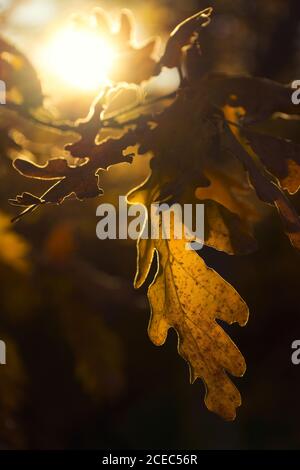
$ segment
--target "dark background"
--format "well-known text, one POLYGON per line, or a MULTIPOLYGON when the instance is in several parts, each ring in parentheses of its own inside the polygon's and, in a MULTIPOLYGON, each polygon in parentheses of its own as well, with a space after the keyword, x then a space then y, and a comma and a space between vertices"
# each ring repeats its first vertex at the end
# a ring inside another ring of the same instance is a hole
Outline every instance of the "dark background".
MULTIPOLYGON (((7 341, 7 366, 0 366, 0 448, 51 449, 115 449, 166 448, 177 449, 298 449, 300 445, 300 368, 291 363, 292 341, 300 339, 299 282, 299 255, 291 248, 274 210, 257 228, 259 251, 253 255, 232 257, 207 249, 203 252, 206 261, 235 286, 250 307, 250 320, 245 328, 234 326, 227 329, 245 356, 248 368, 245 378, 234 380, 242 394, 243 402, 235 422, 228 423, 207 411, 203 403, 204 388, 201 382, 189 386, 188 367, 176 352, 177 340, 174 332, 170 332, 166 345, 161 348, 154 347, 146 335, 149 312, 145 291, 135 292, 131 285, 135 270, 135 248, 132 242, 100 242, 95 235, 96 219, 94 211, 100 200, 87 203, 69 202, 60 207, 47 207, 27 218, 9 231, 9 240, 0 237, 0 338, 7 341), (24 269, 5 257, 6 250, 20 256, 20 240, 14 238, 16 233, 26 245, 28 267, 24 269)), ((284 82, 300 79, 300 4, 298 0, 171 1, 163 0, 149 1, 143 10, 142 2, 128 0, 114 5, 132 8, 148 28, 150 34, 161 33, 164 37, 180 20, 211 4, 215 9, 214 20, 203 36, 202 45, 207 69, 264 76, 284 82)), ((11 216, 15 212, 7 203, 8 198, 27 189, 35 190, 33 183, 25 181, 15 173, 8 158, 1 158, 0 175, 1 211, 11 216)), ((124 195, 126 186, 124 175, 112 173, 106 177, 107 199, 112 199, 117 192, 124 195)), ((289 136, 300 142, 299 124, 289 136)), ((72 6, 73 1, 60 1, 61 9, 72 6)), ((300 200, 295 197, 295 203, 300 210, 300 200)), ((113 3, 102 1, 102 7, 113 3)), ((0 141, 4 149, 3 132, 0 141)))

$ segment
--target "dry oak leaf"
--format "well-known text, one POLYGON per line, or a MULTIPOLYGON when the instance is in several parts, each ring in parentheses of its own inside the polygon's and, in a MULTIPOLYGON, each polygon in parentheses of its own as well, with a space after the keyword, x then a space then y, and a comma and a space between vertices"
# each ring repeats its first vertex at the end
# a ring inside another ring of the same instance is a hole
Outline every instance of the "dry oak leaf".
POLYGON ((237 215, 229 210, 223 205, 218 203, 213 200, 201 200, 205 207, 205 239, 204 241, 205 245, 226 253, 230 255, 240 254, 241 255, 253 253, 257 248, 257 243, 253 235, 251 228, 237 215))
POLYGON ((90 161, 80 166, 69 166, 67 161, 62 158, 53 159, 48 161, 43 167, 23 159, 19 158, 14 161, 14 166, 17 171, 26 177, 45 180, 58 180, 40 197, 36 196, 26 192, 9 201, 11 205, 26 207, 20 214, 12 220, 17 221, 24 215, 35 210, 41 205, 46 203, 59 204, 63 202, 65 198, 75 194, 77 199, 82 200, 86 198, 93 198, 103 193, 102 189, 98 185, 98 177, 95 169, 89 170, 90 161))
POLYGON ((213 9, 209 7, 188 18, 179 24, 172 32, 166 45, 165 51, 159 62, 157 69, 158 70, 165 66, 169 68, 177 67, 179 68, 184 57, 184 48, 189 47, 192 43, 198 39, 199 31, 210 23, 210 19, 213 9))
MULTIPOLYGON (((43 202, 60 203, 66 197, 73 193, 74 193, 79 200, 91 197, 95 197, 102 192, 98 185, 98 177, 92 172, 87 171, 88 169, 89 162, 78 166, 69 166, 67 160, 60 158, 49 160, 46 165, 40 166, 26 160, 18 158, 14 162, 14 167, 24 176, 37 179, 50 180, 60 180, 56 184, 49 189, 41 198, 43 202)), ((26 193, 26 202, 28 202, 28 197, 26 193)))
POLYGON ((259 157, 266 169, 278 179, 281 187, 292 195, 298 192, 300 185, 300 145, 289 140, 244 130, 243 133, 249 141, 252 148, 259 157))
POLYGON ((184 240, 160 240, 154 241, 140 240, 138 245, 139 255, 139 263, 137 275, 135 281, 135 287, 139 287, 144 283, 156 252, 158 257, 159 267, 148 292, 148 296, 151 307, 151 317, 148 330, 150 338, 154 344, 160 346, 165 342, 169 328, 174 328, 178 335, 178 353, 189 363, 191 383, 200 378, 204 381, 206 388, 205 403, 208 409, 228 420, 235 419, 237 407, 241 406, 241 399, 240 394, 227 375, 226 371, 235 376, 240 377, 245 373, 246 367, 242 354, 223 330, 215 319, 220 319, 230 324, 237 322, 242 326, 246 324, 248 317, 248 308, 236 291, 213 270, 205 265, 204 261, 193 251, 186 251, 184 240))
POLYGON ((287 196, 280 188, 272 178, 272 175, 261 166, 257 165, 258 158, 248 144, 242 138, 236 130, 231 124, 225 131, 223 138, 223 143, 232 154, 236 156, 244 166, 248 174, 250 184, 254 188, 259 199, 264 202, 274 206, 277 210, 281 219, 286 233, 289 238, 291 243, 296 249, 300 249, 300 218, 287 196))
POLYGON ((137 139, 135 131, 128 131, 124 136, 119 139, 109 139, 99 144, 95 144, 89 143, 90 147, 87 145, 86 151, 89 152, 88 156, 83 154, 82 158, 86 157, 86 161, 79 165, 69 165, 68 161, 64 158, 58 158, 50 159, 46 164, 42 166, 21 158, 17 158, 13 163, 15 169, 21 174, 29 178, 39 179, 43 180, 56 181, 40 198, 29 193, 24 193, 9 201, 13 205, 26 207, 27 208, 12 220, 18 221, 22 216, 34 210, 39 206, 46 203, 59 204, 63 202, 68 196, 75 195, 80 200, 96 197, 103 194, 103 190, 99 187, 99 171, 108 169, 112 165, 125 162, 132 163, 132 155, 124 155, 123 151, 135 144, 137 139))
MULTIPOLYGON (((197 187, 195 194, 196 199, 195 203, 202 202, 205 206, 205 244, 228 254, 249 254, 257 249, 257 244, 254 237, 254 226, 262 217, 264 206, 257 197, 254 190, 250 187, 245 170, 240 165, 238 161, 232 161, 233 157, 229 154, 225 154, 227 166, 217 165, 212 162, 208 168, 205 168, 205 175, 211 183, 206 187, 197 187)), ((218 156, 219 160, 223 159, 221 152, 218 156)))
MULTIPOLYGON (((190 378, 192 383, 198 378, 202 379, 206 387, 205 403, 208 409, 216 413, 228 421, 236 418, 236 408, 241 405, 241 397, 239 392, 228 376, 226 372, 237 377, 242 377, 246 369, 244 358, 236 346, 217 322, 218 319, 230 324, 237 322, 243 327, 247 322, 249 313, 247 306, 237 292, 199 257, 195 251, 186 250, 186 240, 165 239, 153 240, 140 238, 137 244, 138 256, 137 272, 134 285, 137 289, 142 286, 146 280, 155 256, 157 256, 158 266, 157 271, 148 292, 148 296, 151 307, 151 316, 148 329, 149 337, 155 345, 159 346, 165 343, 169 329, 173 328, 178 334, 178 353, 188 362, 190 369, 190 378)), ((143 198, 139 190, 135 190, 127 196, 130 203, 142 202, 143 198)))
POLYGON ((134 20, 131 11, 125 9, 121 13, 119 23, 119 30, 116 32, 112 32, 110 21, 106 13, 99 7, 94 10, 94 16, 96 20, 99 33, 103 35, 113 47, 116 54, 116 62, 115 66, 113 65, 109 73, 109 78, 115 82, 123 82, 139 84, 144 81, 149 79, 153 75, 157 62, 155 59, 155 52, 157 48, 157 38, 151 38, 142 44, 136 44, 134 37, 134 20))
POLYGON ((204 84, 206 95, 210 103, 222 110, 226 105, 235 108, 244 108, 246 115, 243 122, 249 123, 262 121, 269 118, 275 113, 283 113, 291 115, 299 115, 300 111, 299 106, 293 104, 291 98, 293 90, 290 85, 285 85, 268 79, 243 76, 228 76, 224 74, 210 74, 204 84))

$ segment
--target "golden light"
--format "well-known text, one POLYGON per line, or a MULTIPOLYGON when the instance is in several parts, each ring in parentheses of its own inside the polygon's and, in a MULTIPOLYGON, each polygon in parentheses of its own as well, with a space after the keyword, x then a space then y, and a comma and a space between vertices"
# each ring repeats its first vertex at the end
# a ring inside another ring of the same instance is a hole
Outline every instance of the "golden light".
POLYGON ((43 69, 66 86, 83 91, 95 91, 109 82, 108 75, 114 60, 115 55, 113 50, 100 35, 95 32, 84 29, 79 29, 72 26, 68 26, 57 32, 50 38, 48 44, 43 48, 42 53, 43 69))

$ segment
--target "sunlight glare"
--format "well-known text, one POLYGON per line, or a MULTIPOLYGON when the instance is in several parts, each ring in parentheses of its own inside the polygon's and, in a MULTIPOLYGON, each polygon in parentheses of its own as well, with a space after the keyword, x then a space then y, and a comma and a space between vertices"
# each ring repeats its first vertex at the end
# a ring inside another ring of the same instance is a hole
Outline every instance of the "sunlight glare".
POLYGON ((49 41, 48 45, 43 50, 43 59, 45 67, 48 69, 52 76, 56 76, 59 80, 64 82, 67 86, 84 91, 94 91, 105 85, 109 82, 108 78, 108 74, 114 59, 114 52, 107 42, 96 33, 91 31, 72 27, 67 27, 57 32, 49 41))

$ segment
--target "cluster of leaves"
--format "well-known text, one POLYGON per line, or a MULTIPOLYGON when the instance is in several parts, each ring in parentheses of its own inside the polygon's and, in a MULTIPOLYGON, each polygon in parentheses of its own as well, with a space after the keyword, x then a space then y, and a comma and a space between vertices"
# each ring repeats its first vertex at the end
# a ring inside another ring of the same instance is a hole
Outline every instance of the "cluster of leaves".
MULTIPOLYGON (((300 154, 298 145, 286 139, 280 139, 264 132, 266 123, 270 126, 278 119, 296 119, 300 108, 291 103, 291 88, 266 79, 203 73, 200 42, 202 30, 209 24, 213 9, 207 8, 179 24, 171 34, 161 57, 155 57, 156 40, 152 39, 142 46, 134 44, 131 14, 122 12, 119 31, 112 34, 107 16, 99 8, 95 12, 97 26, 114 44, 119 53, 119 61, 110 78, 115 82, 110 89, 103 90, 93 104, 87 118, 72 125, 42 120, 37 108, 41 106, 41 94, 36 81, 32 81, 38 98, 36 102, 29 102, 25 95, 21 104, 12 103, 12 108, 28 118, 61 131, 75 132, 78 136, 75 141, 64 148, 69 152, 68 157, 55 158, 42 165, 18 157, 13 166, 25 177, 53 181, 53 185, 40 197, 27 192, 16 197, 11 203, 24 209, 17 219, 44 204, 60 204, 70 196, 81 200, 98 196, 104 192, 100 186, 101 173, 114 165, 151 153, 151 171, 147 180, 128 194, 128 202, 149 205, 155 202, 184 203, 202 201, 205 205, 205 244, 230 255, 249 253, 257 248, 253 233, 254 225, 262 215, 264 203, 277 209, 287 235, 295 248, 300 249, 300 220, 288 197, 296 193, 300 186, 300 154), (138 85, 161 72, 164 67, 177 68, 181 79, 180 87, 175 94, 154 99, 141 97, 139 102, 108 115, 108 102, 113 90, 122 94, 132 84, 138 85)), ((235 419, 236 409, 241 403, 241 396, 226 373, 239 377, 245 373, 245 361, 239 350, 220 326, 217 320, 245 325, 248 318, 248 308, 237 292, 212 269, 208 267, 198 253, 185 251, 185 240, 141 240, 137 242, 138 264, 135 286, 140 287, 145 283, 155 258, 157 262, 157 269, 148 292, 151 309, 149 335, 154 344, 162 346, 171 327, 178 333, 178 352, 189 364, 192 382, 201 377, 207 388, 205 403, 210 410, 229 420, 235 419)), ((7 62, 7 55, 1 52, 0 59, 7 62)))

